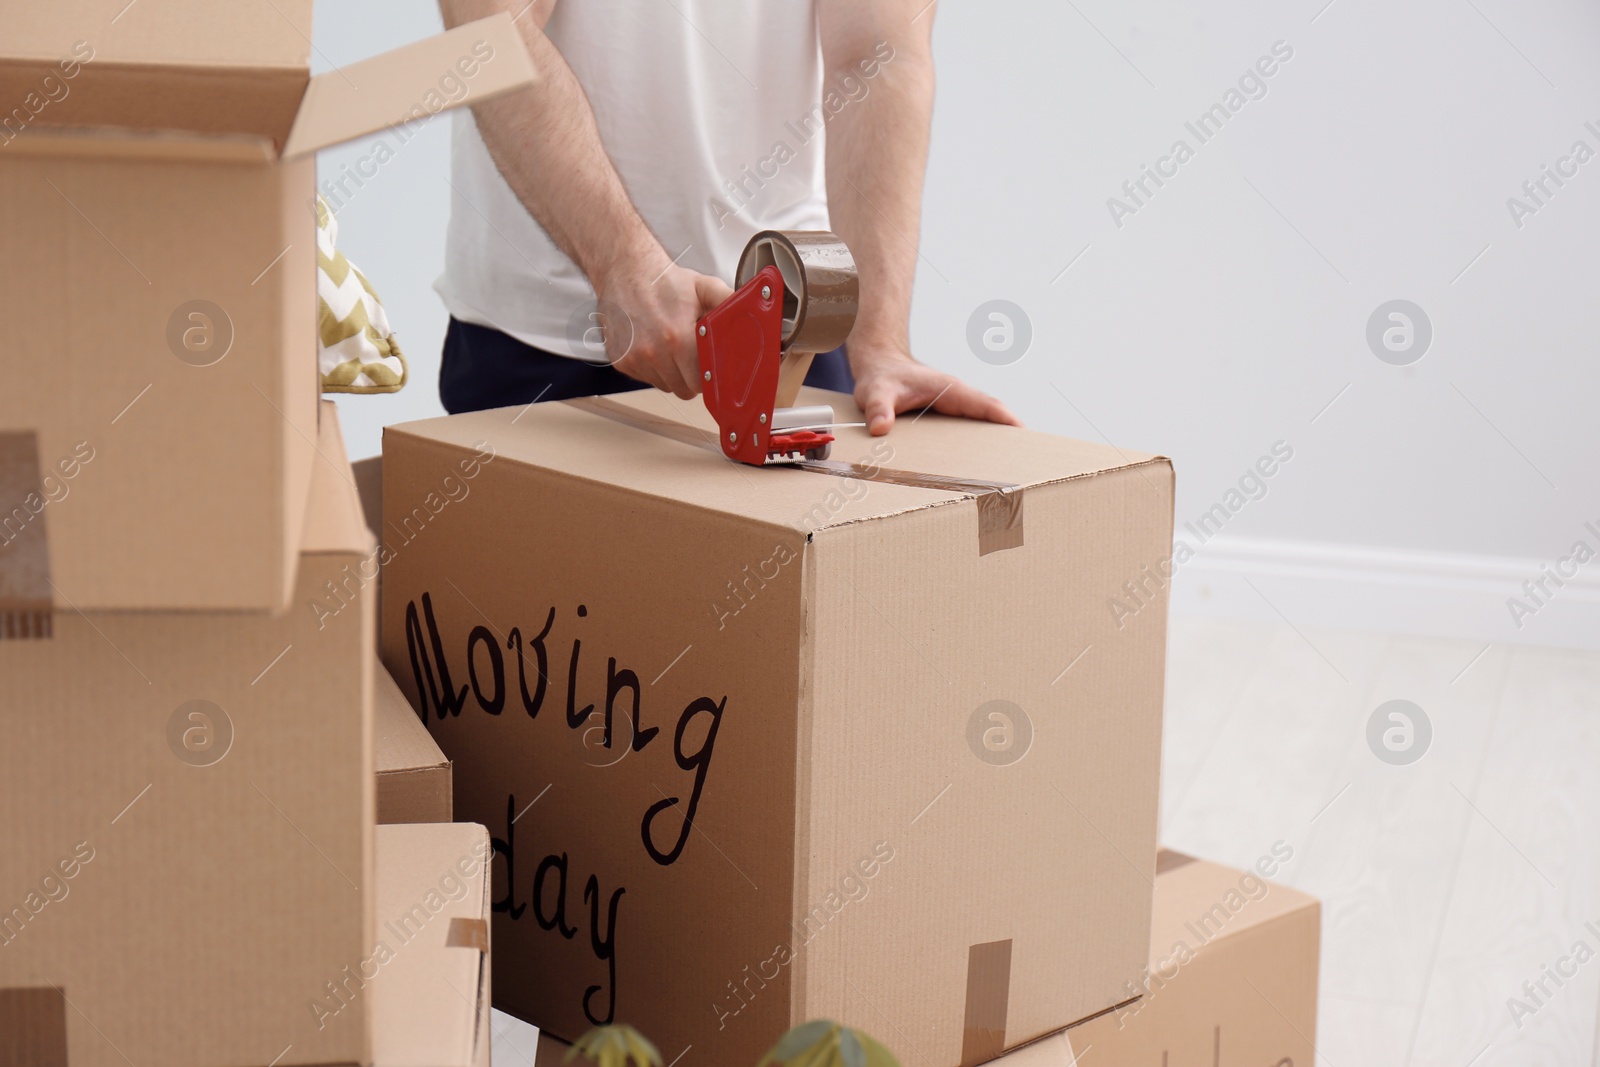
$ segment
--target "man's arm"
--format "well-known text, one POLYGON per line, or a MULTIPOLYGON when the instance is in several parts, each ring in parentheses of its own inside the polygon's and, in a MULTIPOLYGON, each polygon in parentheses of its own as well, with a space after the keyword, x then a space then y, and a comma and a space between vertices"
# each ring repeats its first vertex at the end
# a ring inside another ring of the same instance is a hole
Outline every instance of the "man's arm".
MULTIPOLYGON (((693 329, 697 318, 732 293, 725 282, 676 266, 637 212, 603 146, 589 102, 566 61, 542 31, 557 0, 540 0, 529 7, 521 0, 439 0, 447 28, 501 12, 522 13, 517 24, 540 76, 537 85, 472 107, 479 131, 498 169, 528 211, 589 279, 600 299, 620 309, 630 319, 632 342, 625 355, 609 352, 618 370, 687 399, 698 394, 701 385, 693 329)), ((608 348, 628 330, 606 329, 608 348)))
POLYGON ((847 346, 857 385, 855 396, 874 435, 888 432, 897 413, 930 405, 945 413, 1018 425, 1016 417, 999 401, 948 375, 917 362, 910 354, 909 321, 934 90, 931 33, 934 11, 928 0, 818 0, 826 92, 844 76, 867 84, 866 95, 847 104, 826 126, 827 187, 831 225, 851 249, 860 271, 861 311, 847 346))

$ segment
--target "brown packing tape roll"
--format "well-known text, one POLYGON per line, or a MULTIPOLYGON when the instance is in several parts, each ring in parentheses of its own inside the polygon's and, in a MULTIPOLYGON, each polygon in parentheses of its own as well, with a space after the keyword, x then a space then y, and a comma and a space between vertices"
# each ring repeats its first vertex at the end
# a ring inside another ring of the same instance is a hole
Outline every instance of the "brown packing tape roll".
POLYGON ((858 272, 851 252, 838 236, 828 231, 766 231, 754 235, 741 255, 736 274, 735 287, 745 284, 767 265, 777 265, 785 280, 783 341, 786 353, 817 353, 831 351, 844 343, 854 325, 860 306, 858 272))
POLYGON ((68 1046, 64 992, 49 986, 0 988, 0 1067, 68 1067, 68 1046))
POLYGON ((0 432, 0 638, 42 638, 51 636, 53 596, 46 524, 47 498, 43 490, 36 434, 32 431, 0 432))
POLYGON ((489 952, 489 934, 487 922, 483 919, 453 918, 448 929, 446 946, 471 948, 484 953, 489 952))
POLYGON ((963 1039, 962 1064, 966 1067, 996 1058, 1004 1052, 1006 1023, 1009 1004, 1009 984, 1013 940, 1006 940, 975 944, 969 947, 965 1009, 963 1023, 963 1039))
MULTIPOLYGON (((1016 484, 891 469, 861 463, 849 464, 832 460, 811 460, 781 465, 816 473, 963 494, 975 498, 979 521, 979 556, 1024 545, 1023 488, 1016 484)), ((564 404, 642 430, 721 455, 721 450, 708 433, 686 423, 673 421, 635 410, 607 397, 599 396, 566 400, 564 404)))

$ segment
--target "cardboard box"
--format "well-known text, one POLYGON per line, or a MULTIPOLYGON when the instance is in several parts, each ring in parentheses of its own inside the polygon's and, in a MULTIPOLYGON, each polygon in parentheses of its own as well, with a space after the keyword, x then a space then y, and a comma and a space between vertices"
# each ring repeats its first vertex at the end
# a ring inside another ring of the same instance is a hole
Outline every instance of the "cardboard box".
POLYGON ((380 663, 375 666, 374 720, 375 724, 374 756, 377 791, 377 819, 380 824, 423 823, 448 823, 452 821, 452 767, 386 669, 380 663))
POLYGON ((0 820, 6 828, 0 867, 0 1063, 113 1067, 131 1063, 181 1067, 352 1064, 370 1062, 368 1005, 359 988, 374 938, 371 600, 341 603, 326 592, 347 567, 375 551, 360 514, 332 405, 324 410, 301 547, 294 607, 284 615, 197 612, 61 613, 49 638, 0 640, 0 671, 8 693, 0 708, 0 820))
POLYGON ((382 456, 375 456, 352 462, 352 469, 359 494, 366 523, 375 534, 382 528, 383 521, 382 508, 382 456))
MULTIPOLYGON (((569 1040, 599 1021, 631 1022, 684 1067, 753 1062, 795 1021, 826 1016, 876 1032, 909 1062, 941 1067, 977 1062, 1118 1004, 1147 961, 1156 825, 1165 624, 1165 591, 1153 588, 1135 617, 1110 611, 1109 600, 1171 554, 1172 472, 1167 460, 1025 431, 928 415, 902 420, 886 440, 845 429, 832 467, 753 469, 723 459, 704 409, 651 392, 470 414, 389 427, 384 444, 384 660, 456 767, 456 816, 486 823, 496 842, 496 1005, 569 1040)), ((804 402, 832 402, 844 423, 861 419, 848 397, 812 392, 804 402)))
POLYGON ((533 1067, 569 1067, 563 1059, 570 1048, 570 1043, 561 1041, 543 1030, 538 1033, 533 1067))
MULTIPOLYGON (((353 462, 352 467, 366 522, 377 538, 383 525, 382 504, 382 480, 381 455, 353 462)), ((379 626, 374 647, 381 652, 381 572, 371 580, 379 608, 379 626)))
POLYGON ((494 96, 531 81, 532 67, 509 16, 503 15, 313 78, 309 71, 312 0, 241 4, 201 0, 54 0, 0 5, 0 99, 11 112, 0 112, 0 229, 7 237, 0 273, 0 464, 0 553, 0 610, 23 618, 76 609, 284 609, 294 586, 296 553, 317 431, 315 150, 392 126, 399 145, 364 161, 367 178, 416 132, 398 123, 494 96))
MULTIPOLYGON (((1275 865, 1269 855, 1249 874, 1162 849, 1155 883, 1150 964, 1143 999, 993 1060, 994 1067, 1288 1067, 1314 1064, 1321 907, 1312 896, 1252 876, 1275 865)), ((568 1044, 540 1031, 534 1067, 562 1067, 568 1044)))
POLYGON ((1264 879, 1285 857, 1280 851, 1264 855, 1251 871, 1240 871, 1165 850, 1159 856, 1154 898, 1151 956, 1144 999, 999 1059, 994 1067, 1160 1067, 1166 1065, 1269 1067, 1314 1063, 1321 909, 1314 897, 1264 879))
POLYGON ((484 827, 472 824, 380 825, 377 834, 377 942, 389 955, 372 984, 373 1022, 373 1062, 376 1067, 488 1067, 490 1060, 490 952, 488 863, 493 853, 484 827))

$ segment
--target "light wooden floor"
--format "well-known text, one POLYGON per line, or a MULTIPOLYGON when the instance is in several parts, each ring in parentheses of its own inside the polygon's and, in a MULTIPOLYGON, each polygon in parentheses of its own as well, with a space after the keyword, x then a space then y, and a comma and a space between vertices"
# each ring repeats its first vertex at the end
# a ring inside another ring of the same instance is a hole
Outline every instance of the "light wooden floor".
POLYGON ((1600 654, 1525 647, 1491 646, 1399 636, 1187 619, 1175 622, 1170 643, 1163 804, 1164 839, 1175 848, 1243 866, 1281 838, 1296 850, 1282 880, 1320 896, 1324 904, 1318 1064, 1338 1067, 1539 1065, 1589 1067, 1596 1064, 1600 955, 1579 967, 1533 1016, 1514 1022, 1506 1001, 1581 940, 1600 953, 1600 938, 1583 928, 1600 910, 1600 654), (1374 756, 1366 740, 1366 720, 1379 704, 1400 697, 1426 711, 1435 731, 1427 755, 1410 766, 1389 766, 1374 756))
MULTIPOLYGON (((1281 878, 1324 901, 1318 1067, 1600 1067, 1600 955, 1579 966, 1533 1015, 1514 1023, 1506 1002, 1582 940, 1598 955, 1600 922, 1600 654, 1186 618, 1174 620, 1170 639, 1162 812, 1164 841, 1172 847, 1218 861, 1248 866, 1281 839, 1295 851, 1281 878), (1434 732, 1427 754, 1408 767, 1384 764, 1367 747, 1366 722, 1377 705, 1398 697, 1420 705, 1434 732)), ((501 1066, 532 1063, 533 1029, 497 1011, 494 1056, 501 1066)))

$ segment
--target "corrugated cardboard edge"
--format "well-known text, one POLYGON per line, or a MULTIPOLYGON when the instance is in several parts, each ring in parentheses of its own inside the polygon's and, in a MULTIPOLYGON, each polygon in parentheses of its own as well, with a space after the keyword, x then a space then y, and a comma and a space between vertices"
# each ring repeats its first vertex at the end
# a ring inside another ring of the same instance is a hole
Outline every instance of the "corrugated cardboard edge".
POLYGON ((134 160, 151 162, 222 163, 263 164, 272 162, 275 157, 273 142, 269 138, 247 135, 211 135, 155 131, 149 132, 93 127, 72 128, 31 128, 4 146, 8 156, 39 156, 57 158, 91 158, 97 160, 134 160))
POLYGON ((532 84, 538 75, 510 13, 504 12, 457 27, 423 41, 311 78, 283 150, 283 158, 292 159, 409 121, 461 106, 479 103, 532 84), (454 76, 468 91, 457 99, 441 98, 438 108, 428 102, 431 97, 440 97, 440 79, 454 76), (456 64, 470 58, 480 60, 472 79, 458 76, 456 64), (475 50, 485 46, 491 50, 487 60, 475 50))
MULTIPOLYGON (((478 1010, 475 1028, 473 1057, 475 1067, 489 1067, 491 1061, 492 953, 492 858, 485 866, 483 872, 483 889, 480 910, 482 927, 482 949, 479 963, 478 1010)), ((492 841, 485 827, 484 838, 492 841)))

